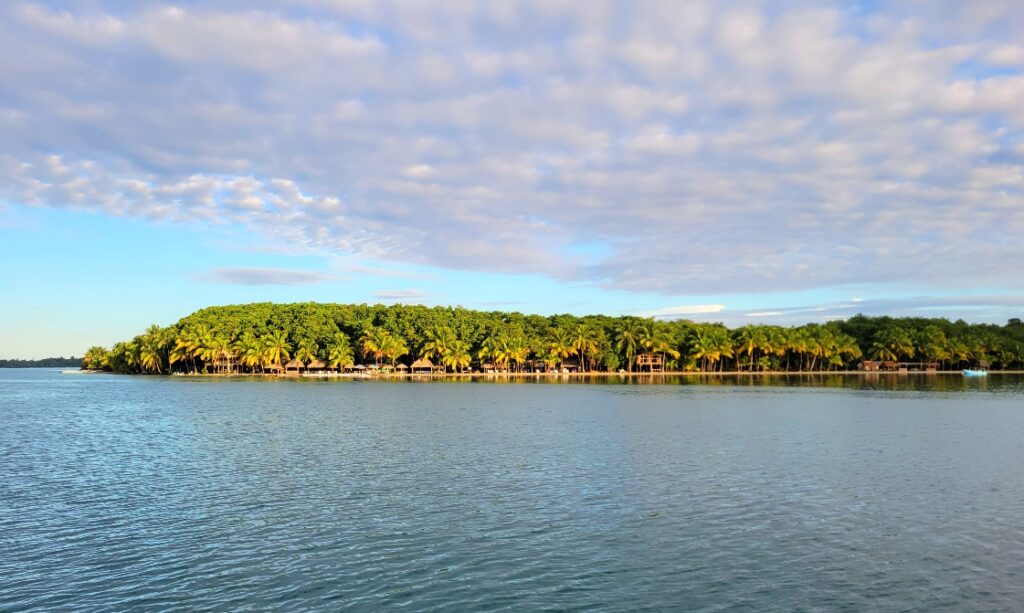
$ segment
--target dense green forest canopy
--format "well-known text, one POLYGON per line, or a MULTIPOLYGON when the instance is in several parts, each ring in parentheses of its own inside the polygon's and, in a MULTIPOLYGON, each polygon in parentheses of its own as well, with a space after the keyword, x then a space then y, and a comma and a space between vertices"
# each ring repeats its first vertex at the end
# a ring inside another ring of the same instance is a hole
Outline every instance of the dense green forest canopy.
POLYGON ((43 367, 47 368, 56 367, 76 367, 80 366, 82 362, 82 358, 70 357, 66 358, 62 357, 51 357, 33 360, 21 359, 0 359, 0 368, 32 368, 43 367))
POLYGON ((717 323, 699 323, 685 320, 665 321, 628 316, 525 315, 517 312, 479 311, 456 307, 360 305, 308 303, 286 304, 259 303, 204 308, 163 329, 155 325, 133 339, 115 344, 113 348, 92 347, 83 358, 83 368, 132 373, 208 372, 219 357, 235 360, 243 372, 275 370, 292 359, 307 364, 317 360, 336 370, 360 364, 407 365, 422 357, 455 373, 485 367, 515 372, 530 368, 560 368, 568 366, 585 371, 642 370, 642 356, 657 356, 669 371, 781 371, 838 370, 856 369, 864 360, 933 362, 947 369, 980 364, 1001 369, 1024 367, 1024 324, 1013 318, 1004 326, 942 319, 854 316, 847 320, 788 327, 754 324, 731 329, 717 323))

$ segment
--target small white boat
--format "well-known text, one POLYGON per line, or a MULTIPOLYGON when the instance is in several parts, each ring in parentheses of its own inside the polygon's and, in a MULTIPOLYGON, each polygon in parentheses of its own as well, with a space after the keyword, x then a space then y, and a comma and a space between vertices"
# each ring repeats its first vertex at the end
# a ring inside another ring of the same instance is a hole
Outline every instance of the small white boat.
POLYGON ((980 377, 987 376, 987 371, 982 369, 964 369, 962 372, 964 377, 980 377))

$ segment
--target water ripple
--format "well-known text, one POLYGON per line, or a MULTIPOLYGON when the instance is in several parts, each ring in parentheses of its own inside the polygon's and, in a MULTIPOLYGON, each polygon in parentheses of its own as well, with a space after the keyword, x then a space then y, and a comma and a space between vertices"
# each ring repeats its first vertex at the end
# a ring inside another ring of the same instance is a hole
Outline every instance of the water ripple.
POLYGON ((47 372, 0 373, 0 610, 64 609, 85 610, 335 610, 702 610, 1012 610, 1024 602, 1024 485, 1019 476, 1024 430, 1020 380, 1006 379, 985 389, 954 389, 963 382, 885 390, 871 383, 830 388, 729 385, 440 385, 220 382, 98 376, 66 378, 47 372))

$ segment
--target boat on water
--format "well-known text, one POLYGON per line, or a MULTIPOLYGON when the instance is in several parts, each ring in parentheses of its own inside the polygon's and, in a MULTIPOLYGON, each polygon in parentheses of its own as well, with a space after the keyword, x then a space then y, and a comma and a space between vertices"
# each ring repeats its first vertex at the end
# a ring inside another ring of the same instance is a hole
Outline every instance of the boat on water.
POLYGON ((965 369, 961 372, 963 372, 963 376, 968 377, 978 377, 987 376, 987 371, 982 369, 965 369))

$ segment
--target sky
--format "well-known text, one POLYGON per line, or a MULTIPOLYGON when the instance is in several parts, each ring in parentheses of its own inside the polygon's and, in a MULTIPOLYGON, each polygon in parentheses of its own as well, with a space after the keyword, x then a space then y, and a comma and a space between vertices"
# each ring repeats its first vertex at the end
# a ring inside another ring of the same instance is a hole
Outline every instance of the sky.
POLYGON ((131 337, 153 322, 164 326, 208 304, 309 301, 428 304, 535 313, 609 313, 712 321, 793 324, 867 314, 935 316, 1001 323, 1024 312, 1024 6, 1017 0, 863 2, 679 1, 254 0, 187 2, 74 0, 50 3, 3 2, 0 15, 0 358, 69 355, 131 337))

